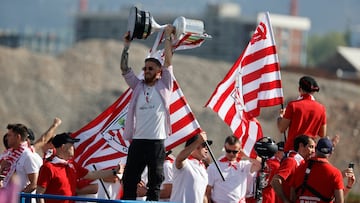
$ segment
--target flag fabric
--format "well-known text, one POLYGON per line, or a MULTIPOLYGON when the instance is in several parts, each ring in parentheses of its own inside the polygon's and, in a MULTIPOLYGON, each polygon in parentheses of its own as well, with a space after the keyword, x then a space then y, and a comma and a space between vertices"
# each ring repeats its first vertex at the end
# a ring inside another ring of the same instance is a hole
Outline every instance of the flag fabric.
POLYGON ((277 105, 283 103, 283 95, 278 55, 277 56, 276 47, 270 20, 269 13, 266 13, 264 18, 260 22, 247 46, 225 77, 218 85, 205 106, 210 108, 215 112, 217 112, 220 118, 230 127, 234 134, 241 140, 245 154, 249 156, 254 154, 253 147, 256 141, 263 136, 261 126, 256 117, 260 115, 260 108, 277 105))

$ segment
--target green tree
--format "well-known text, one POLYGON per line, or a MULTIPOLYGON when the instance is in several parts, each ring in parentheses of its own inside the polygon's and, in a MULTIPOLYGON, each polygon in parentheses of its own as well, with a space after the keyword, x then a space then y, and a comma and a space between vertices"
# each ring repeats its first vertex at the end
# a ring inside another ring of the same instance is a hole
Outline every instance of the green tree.
POLYGON ((333 33, 329 33, 322 36, 314 35, 309 37, 307 53, 308 59, 308 65, 312 66, 316 65, 330 57, 335 54, 338 46, 347 46, 346 34, 344 33, 332 32, 333 33))

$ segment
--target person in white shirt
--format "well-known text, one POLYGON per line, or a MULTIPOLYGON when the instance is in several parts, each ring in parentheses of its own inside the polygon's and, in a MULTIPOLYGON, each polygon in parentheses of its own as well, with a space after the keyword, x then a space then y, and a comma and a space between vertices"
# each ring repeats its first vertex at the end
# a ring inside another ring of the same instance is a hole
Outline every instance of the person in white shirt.
POLYGON ((235 203, 245 203, 245 199, 247 187, 247 179, 250 174, 257 171, 261 169, 261 162, 257 160, 253 159, 247 160, 240 160, 238 154, 242 152, 241 143, 235 136, 231 135, 226 138, 224 146, 226 154, 218 159, 217 163, 224 177, 225 181, 222 178, 215 164, 211 163, 207 169, 208 175, 208 182, 206 190, 206 195, 209 202, 222 203, 220 202, 235 203))
POLYGON ((134 72, 128 65, 128 51, 131 43, 130 32, 126 33, 123 38, 124 42, 124 47, 121 59, 121 68, 122 74, 126 82, 133 91, 128 109, 123 136, 124 139, 131 141, 128 151, 126 166, 123 177, 124 194, 123 200, 135 200, 137 196, 137 185, 140 181, 141 175, 145 167, 149 168, 147 188, 148 187, 146 197, 148 201, 158 201, 160 196, 160 187, 164 177, 163 166, 165 158, 165 139, 171 134, 170 115, 170 100, 174 82, 172 60, 172 37, 175 32, 175 27, 169 24, 164 29, 164 33, 166 37, 164 44, 164 60, 160 57, 152 56, 145 59, 145 66, 143 67, 144 79, 139 79, 134 72))
POLYGON ((27 127, 22 124, 9 124, 7 127, 8 130, 7 135, 7 141, 11 151, 13 158, 9 158, 9 161, 11 164, 9 171, 5 180, 10 179, 12 175, 16 172, 17 176, 19 177, 21 190, 26 193, 30 193, 35 191, 39 170, 42 164, 42 160, 37 154, 32 152, 27 142, 28 132, 27 127))
POLYGON ((203 130, 200 134, 195 136, 191 138, 186 142, 185 147, 178 155, 175 160, 173 171, 173 181, 171 194, 170 201, 175 202, 190 203, 188 202, 200 203, 204 202, 206 186, 208 182, 208 177, 205 166, 202 160, 207 157, 208 150, 206 146, 206 141, 210 146, 213 142, 207 139, 206 133, 203 130))

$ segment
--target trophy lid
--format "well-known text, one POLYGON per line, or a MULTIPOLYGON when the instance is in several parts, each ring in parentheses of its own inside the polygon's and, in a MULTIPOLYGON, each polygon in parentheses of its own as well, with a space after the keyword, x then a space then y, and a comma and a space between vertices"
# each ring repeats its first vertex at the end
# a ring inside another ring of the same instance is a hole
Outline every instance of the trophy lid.
POLYGON ((130 39, 132 40, 135 38, 142 39, 146 39, 151 33, 151 16, 149 12, 139 10, 139 9, 135 6, 131 8, 128 18, 128 30, 130 33, 130 39))

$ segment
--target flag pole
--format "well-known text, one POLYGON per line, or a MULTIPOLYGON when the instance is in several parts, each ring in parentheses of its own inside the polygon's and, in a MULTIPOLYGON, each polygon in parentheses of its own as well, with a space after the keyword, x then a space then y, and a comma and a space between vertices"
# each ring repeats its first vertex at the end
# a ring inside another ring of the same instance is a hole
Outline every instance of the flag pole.
MULTIPOLYGON (((270 33, 271 37, 272 44, 276 45, 275 40, 273 31, 272 26, 269 26, 270 33)), ((271 25, 270 15, 269 12, 266 12, 265 14, 268 21, 271 25)), ((283 134, 284 138, 284 142, 286 142, 286 132, 285 130, 283 134)), ((284 107, 283 102, 281 105, 281 109, 285 108, 284 107)), ((281 87, 282 96, 283 94, 282 90, 283 91, 281 87)), ((276 57, 278 57, 277 54, 276 57)))
MULTIPOLYGON (((105 192, 108 199, 110 200, 111 199, 109 194, 106 188, 102 179, 100 178, 99 180, 105 192)), ((97 171, 97 169, 95 165, 92 165, 95 171, 97 171)))
POLYGON ((211 156, 216 167, 217 168, 220 175, 223 181, 225 181, 225 179, 221 171, 215 158, 209 144, 207 143, 209 142, 205 142, 206 144, 206 146, 211 156))
MULTIPOLYGON (((283 134, 284 138, 284 142, 286 142, 286 131, 284 131, 283 134)), ((284 105, 282 103, 281 105, 281 109, 284 109, 284 105)))

